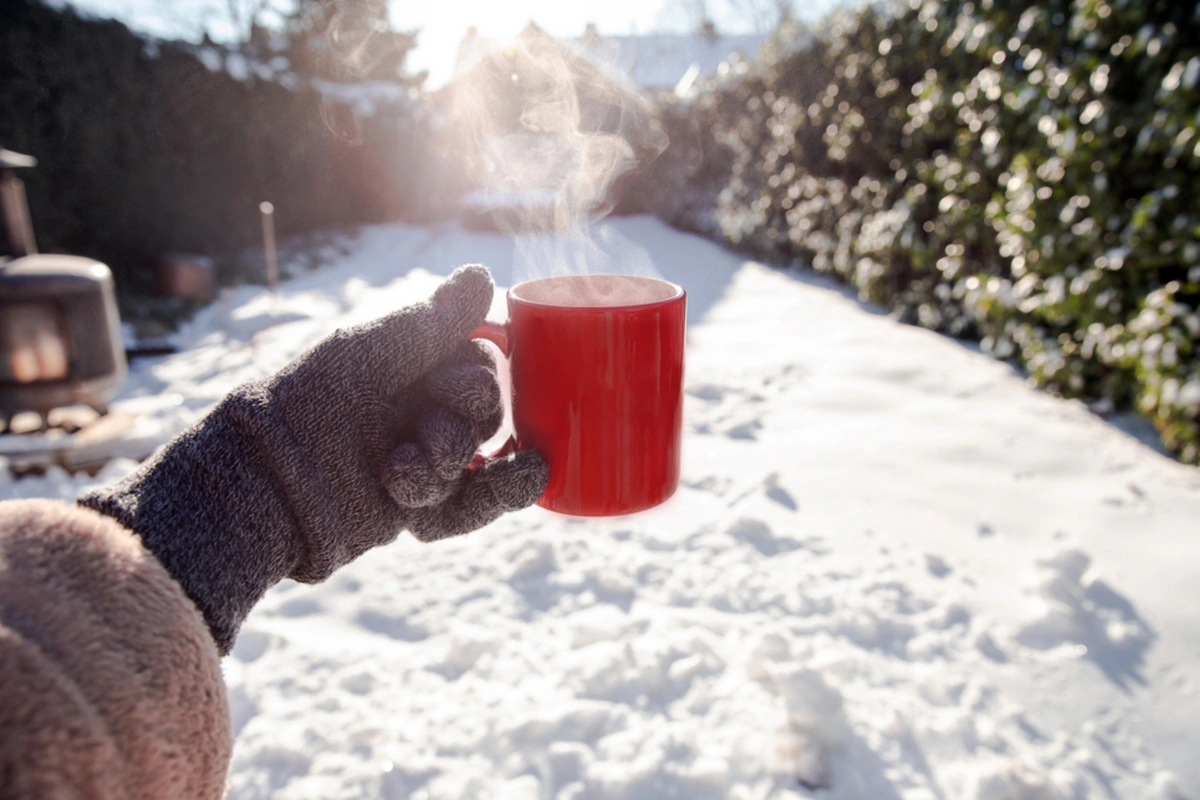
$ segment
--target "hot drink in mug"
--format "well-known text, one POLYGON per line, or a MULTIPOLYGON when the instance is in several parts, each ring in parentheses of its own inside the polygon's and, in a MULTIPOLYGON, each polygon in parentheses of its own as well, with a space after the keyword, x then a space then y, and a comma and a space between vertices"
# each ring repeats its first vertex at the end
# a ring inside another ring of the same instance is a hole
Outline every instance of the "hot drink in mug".
POLYGON ((539 450, 550 468, 549 484, 538 505, 560 513, 584 516, 612 516, 644 510, 666 501, 677 489, 680 471, 686 295, 681 287, 661 279, 599 275, 546 278, 518 284, 507 293, 509 319, 504 323, 487 322, 472 335, 495 343, 510 361, 512 381, 512 408, 516 447, 539 450))

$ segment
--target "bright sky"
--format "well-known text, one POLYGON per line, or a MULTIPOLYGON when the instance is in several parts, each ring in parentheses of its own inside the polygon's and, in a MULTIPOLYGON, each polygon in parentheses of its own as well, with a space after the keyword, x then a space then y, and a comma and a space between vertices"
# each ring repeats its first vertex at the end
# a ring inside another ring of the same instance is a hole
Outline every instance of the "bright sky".
MULTIPOLYGON (((436 88, 451 78, 458 45, 468 26, 475 25, 483 37, 504 40, 516 34, 530 19, 555 36, 579 36, 588 22, 594 22, 602 35, 688 30, 695 15, 694 9, 706 5, 720 30, 729 33, 753 32, 756 28, 755 14, 765 15, 775 0, 544 0, 391 0, 391 16, 396 29, 419 30, 419 43, 408 59, 413 71, 429 70, 428 88, 436 88)), ((206 29, 214 39, 227 40, 233 33, 228 9, 230 0, 71 0, 72 4, 91 13, 120 19, 131 27, 165 38, 199 39, 206 29)), ((792 0, 801 19, 814 19, 838 4, 841 0, 792 0)))

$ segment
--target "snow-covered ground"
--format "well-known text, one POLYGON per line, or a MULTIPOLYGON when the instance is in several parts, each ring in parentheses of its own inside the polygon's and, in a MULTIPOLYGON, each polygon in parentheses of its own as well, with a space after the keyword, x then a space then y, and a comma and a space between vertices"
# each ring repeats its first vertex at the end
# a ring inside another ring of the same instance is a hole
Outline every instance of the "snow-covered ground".
MULTIPOLYGON (((1200 471, 1179 465, 1084 409, 1030 389, 1009 368, 957 342, 895 322, 817 278, 765 268, 645 217, 607 222, 690 294, 684 486, 665 506, 634 517, 584 521, 530 508, 461 539, 426 546, 409 539, 370 553, 320 586, 279 585, 251 615, 225 668, 237 734, 230 798, 494 798, 499 799, 816 798, 1016 800, 1062 798, 1200 798, 1200 471)), ((502 286, 514 278, 513 242, 497 234, 389 226, 365 229, 332 264, 283 284, 278 298, 248 287, 201 313, 176 336, 178 355, 137 363, 116 408, 141 413, 140 435, 162 438, 189 424, 237 382, 270 372, 339 325, 367 319, 423 296, 459 263, 487 262, 502 286)), ((44 478, 0 479, 0 496, 72 496, 90 480, 54 472, 44 478)), ((115 461, 100 477, 112 480, 133 465, 115 461)))

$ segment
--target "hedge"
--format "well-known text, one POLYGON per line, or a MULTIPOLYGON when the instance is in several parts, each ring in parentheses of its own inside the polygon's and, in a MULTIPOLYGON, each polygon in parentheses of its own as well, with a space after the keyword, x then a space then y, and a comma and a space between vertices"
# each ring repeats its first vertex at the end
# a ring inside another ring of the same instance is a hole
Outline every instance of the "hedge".
POLYGON ((38 157, 39 166, 23 174, 40 249, 91 256, 111 265, 122 301, 153 291, 153 266, 162 255, 178 251, 212 256, 233 265, 235 252, 260 241, 259 201, 273 201, 280 235, 392 219, 415 219, 424 216, 426 116, 401 79, 393 86, 344 87, 321 82, 289 70, 272 76, 223 48, 156 41, 134 34, 118 22, 80 17, 68 7, 53 8, 31 0, 0 0, 0 145, 38 157))
POLYGON ((1085 400, 1100 414, 1135 406, 1154 421, 1167 447, 1187 463, 1200 461, 1200 5, 1167 0, 913 1, 838 13, 816 29, 784 35, 756 64, 734 64, 692 100, 665 102, 660 111, 673 145, 644 175, 639 193, 649 208, 677 225, 700 231, 772 262, 809 265, 855 286, 863 298, 884 305, 905 321, 977 341, 988 352, 1021 365, 1038 384, 1056 393, 1085 400))

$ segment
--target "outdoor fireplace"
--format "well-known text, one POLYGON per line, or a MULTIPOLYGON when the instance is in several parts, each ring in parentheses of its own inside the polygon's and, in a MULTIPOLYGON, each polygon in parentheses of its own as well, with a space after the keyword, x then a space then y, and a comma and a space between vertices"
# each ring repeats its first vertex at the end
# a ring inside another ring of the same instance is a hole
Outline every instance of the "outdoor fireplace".
POLYGON ((32 158, 0 149, 0 192, 10 247, 16 258, 0 260, 0 421, 6 422, 19 412, 33 411, 45 417, 55 408, 86 404, 102 414, 126 373, 126 361, 121 339, 111 273, 107 266, 91 259, 65 255, 37 255, 21 183, 13 173, 13 168, 34 166, 32 158))

